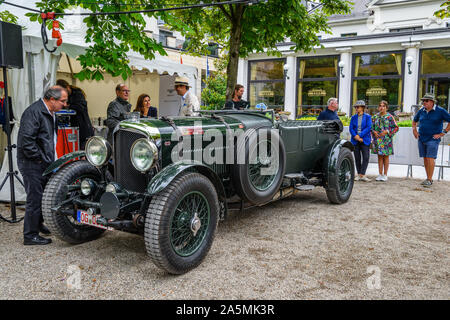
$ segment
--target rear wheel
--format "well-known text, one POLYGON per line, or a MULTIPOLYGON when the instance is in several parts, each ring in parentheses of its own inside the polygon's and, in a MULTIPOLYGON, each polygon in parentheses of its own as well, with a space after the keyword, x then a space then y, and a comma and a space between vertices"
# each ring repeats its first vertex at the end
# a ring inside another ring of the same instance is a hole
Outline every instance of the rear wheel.
POLYGON ((344 147, 340 150, 337 162, 334 171, 330 173, 336 178, 331 179, 327 188, 327 196, 330 202, 337 204, 341 204, 347 202, 351 195, 354 182, 354 163, 352 153, 349 149, 344 147))
MULTIPOLYGON (((75 161, 61 169, 51 177, 44 190, 42 201, 42 212, 44 220, 50 231, 62 240, 74 244, 78 244, 98 238, 105 230, 79 223, 77 220, 77 208, 72 201, 62 204, 66 200, 80 197, 80 189, 75 187, 80 184, 84 178, 88 178, 92 179, 98 183, 101 181, 101 174, 96 168, 86 161, 75 161), (59 211, 55 212, 51 208, 61 207, 59 211), (78 189, 73 191, 72 189, 78 189)), ((93 201, 92 196, 85 199, 93 201)))
POLYGON ((209 251, 212 244, 218 223, 219 205, 217 194, 214 186, 209 179, 198 173, 186 173, 177 177, 160 193, 153 197, 149 206, 146 216, 144 238, 147 251, 154 264, 172 274, 183 274, 196 267, 201 263, 209 251))

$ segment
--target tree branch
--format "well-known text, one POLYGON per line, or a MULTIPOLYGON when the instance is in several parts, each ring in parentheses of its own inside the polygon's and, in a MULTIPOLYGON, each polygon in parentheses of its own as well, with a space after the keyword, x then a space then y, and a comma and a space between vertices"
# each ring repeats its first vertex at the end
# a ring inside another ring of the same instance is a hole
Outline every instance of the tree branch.
POLYGON ((220 9, 229 20, 232 21, 232 16, 228 13, 223 5, 219 5, 219 7, 220 9))

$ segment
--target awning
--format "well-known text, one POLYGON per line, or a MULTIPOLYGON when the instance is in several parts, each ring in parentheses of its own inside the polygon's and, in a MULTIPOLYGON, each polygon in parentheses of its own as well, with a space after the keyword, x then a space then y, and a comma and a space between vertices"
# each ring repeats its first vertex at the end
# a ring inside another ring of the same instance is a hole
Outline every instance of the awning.
MULTIPOLYGON (((142 70, 146 69, 150 72, 156 72, 159 74, 168 74, 172 76, 176 73, 177 75, 197 79, 197 68, 193 66, 185 65, 175 62, 163 56, 156 54, 155 59, 151 60, 147 60, 141 55, 132 51, 128 55, 130 61, 129 66, 137 69, 138 70, 142 70)), ((80 55, 85 53, 87 46, 63 42, 63 44, 52 54, 59 55, 63 52, 70 57, 75 59, 80 55)), ((30 52, 34 54, 39 54, 42 50, 43 46, 41 37, 31 36, 23 36, 23 47, 25 52, 30 52)), ((55 41, 51 40, 48 46, 52 48, 55 41)))

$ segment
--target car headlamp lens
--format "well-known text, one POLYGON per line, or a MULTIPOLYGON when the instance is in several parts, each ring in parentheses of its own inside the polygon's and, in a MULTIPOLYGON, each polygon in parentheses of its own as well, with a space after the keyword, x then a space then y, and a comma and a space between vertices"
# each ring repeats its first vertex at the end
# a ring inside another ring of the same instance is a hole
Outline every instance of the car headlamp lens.
POLYGON ((86 196, 90 195, 93 191, 95 188, 95 183, 90 179, 86 179, 81 182, 81 193, 86 196))
POLYGON ((107 185, 105 190, 107 191, 105 192, 116 193, 118 188, 117 187, 115 184, 111 183, 107 185))
POLYGON ((140 139, 136 140, 131 149, 130 154, 131 161, 133 165, 138 171, 145 172, 152 168, 157 159, 158 155, 158 150, 155 144, 151 141, 145 138, 140 139))
POLYGON ((86 155, 87 159, 92 165, 97 166, 101 166, 107 162, 111 156, 112 150, 110 145, 108 141, 102 137, 94 136, 89 139, 86 144, 86 155))

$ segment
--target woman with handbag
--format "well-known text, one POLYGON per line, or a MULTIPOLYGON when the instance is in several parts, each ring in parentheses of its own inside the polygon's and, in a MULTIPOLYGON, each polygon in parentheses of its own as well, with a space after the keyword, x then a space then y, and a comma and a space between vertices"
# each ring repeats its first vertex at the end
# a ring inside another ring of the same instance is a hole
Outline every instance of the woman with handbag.
POLYGON ((355 176, 355 181, 360 180, 366 182, 372 181, 365 175, 368 166, 370 154, 371 135, 372 123, 371 116, 365 112, 366 105, 363 100, 359 100, 353 105, 356 109, 356 114, 351 117, 349 128, 351 136, 351 141, 355 148, 354 153, 355 159, 355 163, 358 175, 355 176))
POLYGON ((393 154, 393 137, 399 128, 393 116, 387 112, 388 108, 388 104, 385 100, 379 102, 378 111, 380 112, 373 116, 373 121, 372 134, 373 138, 372 149, 372 153, 378 155, 378 161, 379 175, 376 179, 376 181, 381 181, 385 182, 388 180, 387 175, 389 164, 389 156, 393 154))

